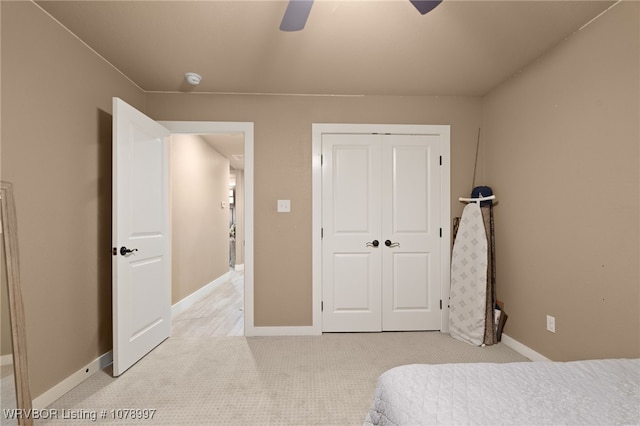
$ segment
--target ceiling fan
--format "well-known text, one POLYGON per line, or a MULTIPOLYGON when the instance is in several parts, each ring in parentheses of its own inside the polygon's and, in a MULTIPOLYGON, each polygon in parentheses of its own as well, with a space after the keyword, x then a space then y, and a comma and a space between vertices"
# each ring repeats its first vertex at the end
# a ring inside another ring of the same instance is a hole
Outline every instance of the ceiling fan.
MULTIPOLYGON (((285 31, 298 31, 303 29, 305 25, 311 9, 314 0, 290 0, 284 15, 280 26, 280 30, 285 31)), ((443 1, 441 0, 409 0, 418 11, 423 15, 431 11, 443 1)))

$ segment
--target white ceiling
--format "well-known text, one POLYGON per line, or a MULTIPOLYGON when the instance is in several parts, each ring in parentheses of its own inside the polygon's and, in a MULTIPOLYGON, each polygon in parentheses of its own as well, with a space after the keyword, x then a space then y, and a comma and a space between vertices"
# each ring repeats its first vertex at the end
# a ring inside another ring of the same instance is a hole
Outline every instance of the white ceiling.
MULTIPOLYGON (((232 1, 210 0, 53 1, 43 0, 35 2, 142 89, 151 92, 263 93, 331 95, 417 95, 482 96, 569 36, 612 5, 615 1, 575 0, 562 1, 556 0, 446 0, 424 17, 406 0, 315 0, 304 31, 284 33, 278 29, 287 5, 285 0, 232 1), (198 87, 190 86, 184 79, 185 72, 196 72, 204 78, 198 87)), ((235 168, 243 167, 232 155, 242 155, 242 135, 206 135, 209 143, 230 160, 235 168)))
POLYGON ((249 1, 191 1, 187 0, 165 1, 54 1, 42 0, 38 4, 145 91, 197 91, 219 93, 267 93, 357 95, 436 95, 481 96, 530 63, 612 5, 614 1, 550 0, 527 1, 445 0, 434 10, 423 16, 406 0, 316 0, 304 31, 281 32, 278 28, 288 1, 269 0, 249 1), (190 71, 203 75, 202 84, 195 89, 184 81, 184 74, 190 71))

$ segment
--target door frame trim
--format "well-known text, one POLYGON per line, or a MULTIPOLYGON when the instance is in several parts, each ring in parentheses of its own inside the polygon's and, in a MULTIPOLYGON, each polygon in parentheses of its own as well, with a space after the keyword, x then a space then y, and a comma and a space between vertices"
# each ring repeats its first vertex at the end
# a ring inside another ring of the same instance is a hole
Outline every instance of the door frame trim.
POLYGON ((170 130, 172 134, 200 134, 223 133, 244 133, 244 169, 245 191, 245 223, 244 292, 244 336, 252 336, 256 334, 254 323, 254 122, 224 122, 202 121, 157 121, 170 130))
POLYGON ((448 301, 450 290, 451 204, 450 175, 450 125, 415 125, 393 124, 356 124, 334 123, 312 123, 312 328, 313 334, 322 334, 322 313, 321 309, 322 295, 322 243, 321 239, 322 217, 322 171, 321 166, 322 144, 322 134, 328 133, 357 134, 385 133, 400 134, 439 134, 441 138, 441 154, 443 158, 441 182, 441 224, 442 228, 441 249, 441 297, 443 301, 441 315, 441 332, 448 333, 449 306, 448 301))

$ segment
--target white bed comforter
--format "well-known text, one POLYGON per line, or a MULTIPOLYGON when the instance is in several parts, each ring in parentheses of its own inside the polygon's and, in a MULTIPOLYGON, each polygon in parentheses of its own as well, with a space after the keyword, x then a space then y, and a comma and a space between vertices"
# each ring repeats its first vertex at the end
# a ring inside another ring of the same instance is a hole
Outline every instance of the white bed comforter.
POLYGON ((640 359, 612 359, 568 362, 529 362, 502 364, 478 364, 408 365, 390 369, 379 377, 372 406, 365 420, 365 425, 545 425, 636 425, 640 424, 640 359))

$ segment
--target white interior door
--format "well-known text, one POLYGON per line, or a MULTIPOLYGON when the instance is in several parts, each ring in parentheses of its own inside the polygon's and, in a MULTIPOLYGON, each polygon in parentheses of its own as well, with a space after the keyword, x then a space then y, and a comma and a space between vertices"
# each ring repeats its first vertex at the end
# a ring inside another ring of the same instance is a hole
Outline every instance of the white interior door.
POLYGON ((440 230, 441 225, 440 212, 441 189, 440 176, 440 135, 385 135, 382 144, 383 155, 382 172, 383 213, 382 228, 383 247, 382 266, 382 330, 439 330, 441 325, 440 230))
POLYGON ((113 104, 113 306, 113 376, 120 375, 169 336, 171 328, 171 295, 168 182, 168 139, 170 131, 119 99, 114 97, 113 104))
POLYGON ((440 135, 338 134, 322 134, 322 301, 322 331, 437 330, 441 328, 441 265, 440 206, 441 200, 440 135))
POLYGON ((381 312, 381 281, 380 268, 382 251, 379 242, 381 234, 381 209, 380 136, 325 134, 322 138, 323 164, 323 278, 323 331, 379 331, 381 312))

